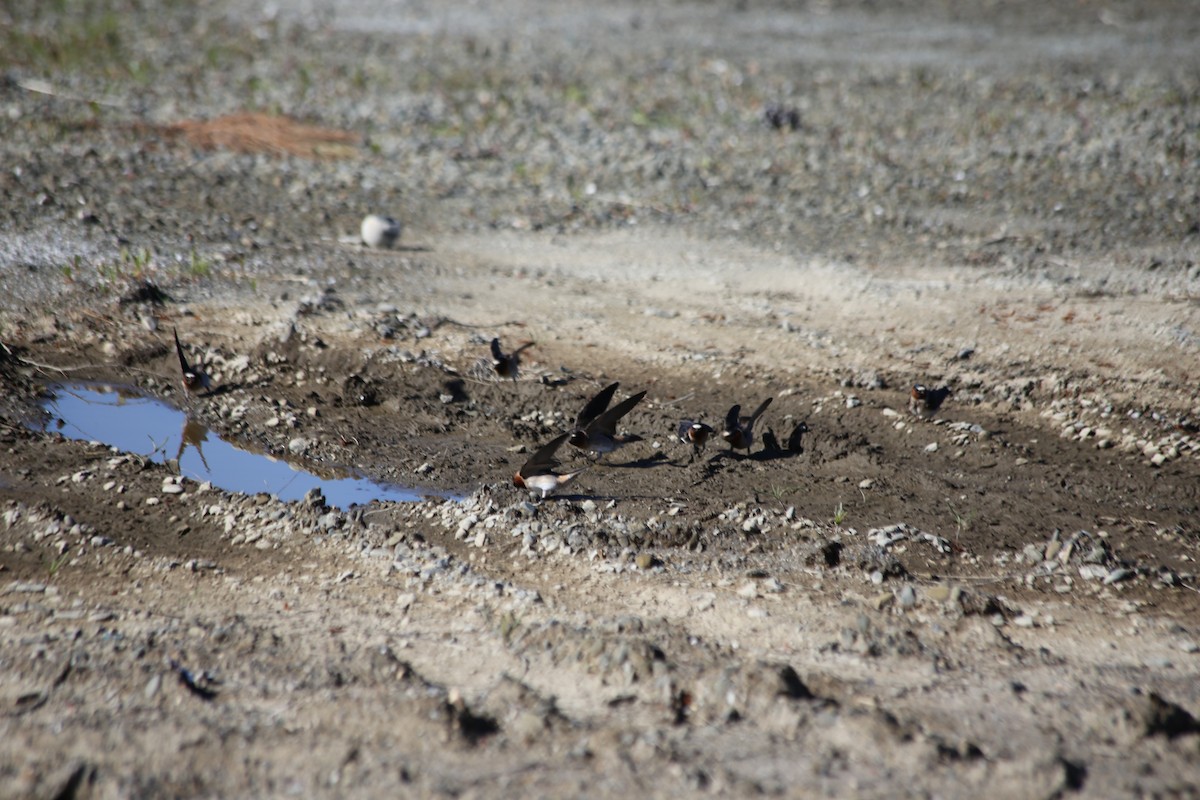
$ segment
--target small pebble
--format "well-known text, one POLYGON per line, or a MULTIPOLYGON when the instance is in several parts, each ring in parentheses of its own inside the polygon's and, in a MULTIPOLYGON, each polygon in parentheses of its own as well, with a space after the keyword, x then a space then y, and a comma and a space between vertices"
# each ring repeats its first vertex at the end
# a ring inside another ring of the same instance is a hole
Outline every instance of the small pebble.
POLYGON ((925 595, 931 600, 935 602, 944 602, 950 598, 951 592, 951 587, 944 585, 940 585, 931 587, 925 591, 925 595))

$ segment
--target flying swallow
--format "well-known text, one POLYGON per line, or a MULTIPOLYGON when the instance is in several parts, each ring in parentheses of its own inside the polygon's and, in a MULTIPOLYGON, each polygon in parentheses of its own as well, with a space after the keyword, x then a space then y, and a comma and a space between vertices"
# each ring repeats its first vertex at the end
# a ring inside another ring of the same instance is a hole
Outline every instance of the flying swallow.
POLYGON ((932 418, 940 408, 951 392, 949 387, 930 388, 920 384, 914 384, 911 390, 909 405, 911 413, 919 417, 926 419, 932 418))
POLYGON ((748 417, 740 416, 741 406, 737 405, 732 406, 726 416, 725 425, 722 435, 733 450, 745 449, 748 455, 754 440, 753 431, 754 424, 772 402, 773 398, 767 398, 760 405, 754 413, 748 417))
MULTIPOLYGON (((634 408, 647 395, 645 390, 626 399, 612 408, 604 410, 580 426, 578 419, 576 428, 570 433, 568 441, 574 447, 601 455, 612 451, 625 444, 635 441, 639 441, 641 437, 634 435, 617 435, 616 428, 617 422, 634 408)), ((602 400, 605 407, 617 385, 613 384, 590 401, 581 414, 580 419, 588 415, 598 400, 602 400)))
POLYGON ((490 343, 493 369, 500 378, 510 378, 515 381, 519 372, 520 360, 519 356, 522 351, 534 345, 534 342, 526 342, 508 355, 503 352, 498 338, 493 338, 490 343))
POLYGON ((677 437, 681 442, 692 445, 692 453, 689 464, 698 458, 714 431, 712 427, 701 422, 685 419, 680 422, 677 429, 677 437))
POLYGON ((542 500, 550 493, 570 482, 584 470, 560 474, 552 471, 558 464, 555 453, 569 437, 570 433, 565 433, 538 449, 513 476, 513 485, 534 492, 540 492, 542 500))
POLYGON ((187 392, 196 393, 211 389, 211 379, 198 364, 194 367, 188 363, 175 328, 173 328, 174 341, 182 375, 182 384, 187 392))

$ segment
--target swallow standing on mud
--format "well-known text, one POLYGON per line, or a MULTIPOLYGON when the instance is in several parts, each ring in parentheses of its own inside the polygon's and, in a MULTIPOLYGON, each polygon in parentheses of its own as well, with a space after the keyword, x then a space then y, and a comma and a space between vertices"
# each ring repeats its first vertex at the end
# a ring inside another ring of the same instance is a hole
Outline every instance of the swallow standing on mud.
POLYGON ((211 386, 211 379, 198 364, 194 367, 188 363, 175 328, 173 328, 175 346, 180 365, 182 376, 182 384, 187 392, 198 393, 209 390, 211 386))
POLYGON ((803 436, 810 430, 806 422, 802 421, 796 424, 788 438, 787 445, 787 451, 793 454, 798 454, 803 452, 803 436))
POLYGON ((930 388, 920 384, 914 384, 911 390, 909 405, 911 413, 919 417, 926 419, 932 418, 940 408, 951 392, 949 387, 930 388))
POLYGON ((745 449, 748 455, 754 440, 753 431, 754 424, 772 402, 773 396, 763 401, 753 414, 748 417, 740 416, 741 405, 732 406, 726 416, 725 425, 722 435, 733 450, 745 449))
POLYGON ((493 338, 490 343, 493 369, 500 378, 510 378, 515 381, 519 373, 520 353, 526 349, 534 345, 534 342, 526 342, 511 353, 507 354, 502 351, 499 338, 493 338))
POLYGON ((625 444, 635 441, 640 441, 641 437, 634 435, 617 435, 616 428, 617 422, 626 415, 644 398, 646 391, 640 392, 628 398, 610 409, 606 409, 619 383, 613 383, 595 396, 585 407, 577 419, 575 429, 569 433, 569 443, 576 448, 601 455, 612 451, 625 444))
POLYGON ((714 431, 712 427, 701 422, 685 419, 680 422, 677 429, 677 438, 685 444, 691 444, 692 452, 689 463, 693 462, 700 455, 714 431))
POLYGON ((567 484, 580 474, 583 470, 560 474, 552 471, 558 464, 556 452, 571 434, 565 432, 539 449, 527 461, 513 476, 513 485, 534 492, 540 492, 542 500, 550 493, 567 484))

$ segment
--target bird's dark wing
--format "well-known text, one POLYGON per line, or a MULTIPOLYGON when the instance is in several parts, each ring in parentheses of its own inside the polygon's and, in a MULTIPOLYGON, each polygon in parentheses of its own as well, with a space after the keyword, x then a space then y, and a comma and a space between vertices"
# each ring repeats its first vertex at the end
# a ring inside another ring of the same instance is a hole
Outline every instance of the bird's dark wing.
POLYGON ((173 333, 175 345, 182 372, 186 374, 192 371, 185 357, 182 346, 177 334, 177 330, 173 327, 173 333))
POLYGON ((725 420, 725 433, 731 433, 739 428, 740 409, 740 404, 735 404, 728 410, 725 420))
POLYGON ((600 415, 587 425, 587 431, 596 432, 611 436, 615 435, 617 422, 628 413, 644 398, 646 391, 642 391, 628 398, 600 415))
POLYGON ((602 390, 590 400, 579 414, 576 421, 576 429, 583 429, 606 410, 620 382, 615 382, 602 390))
POLYGON ((530 477, 534 475, 549 473, 558 463, 555 457, 557 451, 570 434, 566 433, 560 435, 536 451, 519 470, 518 474, 523 477, 530 477))
POLYGON ((761 416, 773 401, 773 397, 769 397, 760 404, 760 405, 750 417, 751 424, 761 416))
POLYGON ((491 353, 494 362, 498 364, 505 362, 505 356, 501 349, 499 338, 493 338, 490 343, 491 353))

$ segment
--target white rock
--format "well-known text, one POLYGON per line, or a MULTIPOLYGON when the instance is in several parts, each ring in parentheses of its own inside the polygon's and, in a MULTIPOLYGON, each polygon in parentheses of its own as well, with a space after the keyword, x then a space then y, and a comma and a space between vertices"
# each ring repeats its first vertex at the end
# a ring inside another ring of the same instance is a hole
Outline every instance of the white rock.
POLYGON ((392 217, 373 214, 369 214, 362 221, 360 228, 361 239, 366 246, 374 248, 392 248, 401 235, 402 231, 402 225, 392 217))

